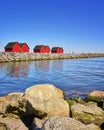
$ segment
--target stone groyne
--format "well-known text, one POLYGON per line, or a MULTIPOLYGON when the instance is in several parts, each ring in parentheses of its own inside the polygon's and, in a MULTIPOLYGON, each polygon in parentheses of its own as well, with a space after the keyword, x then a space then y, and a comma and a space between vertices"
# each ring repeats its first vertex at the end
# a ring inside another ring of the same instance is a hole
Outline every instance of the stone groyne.
POLYGON ((43 60, 48 60, 63 59, 72 59, 83 58, 87 58, 100 57, 104 57, 104 53, 88 53, 74 54, 49 54, 35 53, 20 53, 6 52, 0 52, 0 62, 16 61, 28 61, 43 60))

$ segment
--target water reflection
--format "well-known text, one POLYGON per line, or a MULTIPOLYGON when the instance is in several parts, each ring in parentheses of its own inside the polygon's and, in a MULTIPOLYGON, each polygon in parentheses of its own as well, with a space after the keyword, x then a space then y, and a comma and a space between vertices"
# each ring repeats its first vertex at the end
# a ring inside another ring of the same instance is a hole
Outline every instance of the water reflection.
POLYGON ((50 62, 52 63, 51 66, 52 69, 55 70, 53 69, 58 70, 63 70, 63 60, 58 60, 50 62))
POLYGON ((35 66, 35 70, 36 69, 40 68, 45 70, 49 70, 50 66, 50 61, 38 61, 34 62, 35 66))
POLYGON ((23 77, 27 77, 29 73, 29 63, 27 62, 12 62, 8 63, 4 63, 2 64, 0 70, 1 68, 1 71, 5 70, 5 74, 10 76, 13 77, 18 78, 23 77))

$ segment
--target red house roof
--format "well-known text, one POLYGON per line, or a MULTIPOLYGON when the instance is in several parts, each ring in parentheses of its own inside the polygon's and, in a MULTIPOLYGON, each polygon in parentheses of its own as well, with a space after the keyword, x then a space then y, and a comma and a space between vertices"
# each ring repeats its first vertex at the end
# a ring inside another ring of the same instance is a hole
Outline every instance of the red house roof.
POLYGON ((3 48, 8 49, 12 49, 15 45, 16 43, 20 44, 17 42, 10 42, 3 48))
POLYGON ((50 49, 49 46, 41 45, 36 45, 33 50, 34 50, 35 53, 50 53, 50 49))
POLYGON ((45 45, 37 45, 34 47, 34 51, 40 51, 40 49, 45 45))
POLYGON ((58 51, 56 50, 60 47, 54 47, 50 50, 53 51, 58 51))
POLYGON ((52 53, 63 53, 64 49, 61 47, 53 47, 51 50, 52 53))
POLYGON ((25 44, 28 48, 30 47, 26 44, 28 43, 19 43, 22 48, 25 44))

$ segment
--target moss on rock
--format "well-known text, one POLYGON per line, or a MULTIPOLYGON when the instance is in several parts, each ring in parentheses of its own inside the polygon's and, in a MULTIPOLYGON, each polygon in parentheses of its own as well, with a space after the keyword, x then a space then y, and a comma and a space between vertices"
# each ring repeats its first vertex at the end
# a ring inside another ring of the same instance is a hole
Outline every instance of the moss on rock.
POLYGON ((73 105, 76 104, 76 101, 69 99, 66 100, 70 107, 71 106, 73 105))
POLYGON ((85 124, 93 123, 100 126, 101 125, 104 123, 104 111, 99 107, 98 107, 94 104, 93 104, 86 106, 78 103, 72 106, 71 107, 71 113, 73 118, 78 120, 84 123, 85 124))
POLYGON ((88 97, 87 95, 86 102, 93 101, 91 102, 96 102, 97 103, 99 107, 103 108, 104 101, 104 97, 91 96, 89 95, 88 97))

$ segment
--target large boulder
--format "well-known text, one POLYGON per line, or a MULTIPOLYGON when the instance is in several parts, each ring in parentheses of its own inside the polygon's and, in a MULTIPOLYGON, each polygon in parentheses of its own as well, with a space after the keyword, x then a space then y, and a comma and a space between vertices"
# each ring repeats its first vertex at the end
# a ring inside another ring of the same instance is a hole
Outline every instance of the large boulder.
POLYGON ((96 106, 96 104, 93 104, 85 106, 85 105, 77 103, 77 104, 71 106, 71 113, 73 118, 78 120, 84 123, 85 124, 93 123, 99 125, 99 126, 103 124, 104 122, 104 112, 101 108, 96 106))
POLYGON ((67 102, 63 99, 64 97, 63 92, 59 89, 52 85, 48 84, 40 84, 42 85, 37 85, 29 88, 27 89, 26 90, 23 97, 21 101, 19 101, 19 104, 23 104, 19 106, 21 106, 25 108, 26 108, 26 112, 29 114, 33 115, 39 118, 42 118, 46 116, 69 116, 69 106, 67 102))
POLYGON ((101 129, 97 126, 93 124, 88 125, 84 125, 84 124, 76 120, 69 117, 52 117, 48 119, 47 119, 45 123, 43 125, 42 130, 99 130, 101 129))
POLYGON ((69 114, 69 106, 67 102, 63 99, 58 98, 58 99, 55 98, 44 102, 40 102, 39 100, 34 99, 30 97, 24 97, 26 98, 22 99, 21 103, 23 108, 21 109, 20 107, 21 111, 24 107, 25 109, 25 111, 24 111, 26 114, 35 116, 41 119, 42 118, 46 116, 50 117, 51 116, 69 116, 70 112, 69 114))
POLYGON ((0 117, 0 130, 28 130, 28 129, 20 119, 10 118, 9 117, 3 118, 0 117))

